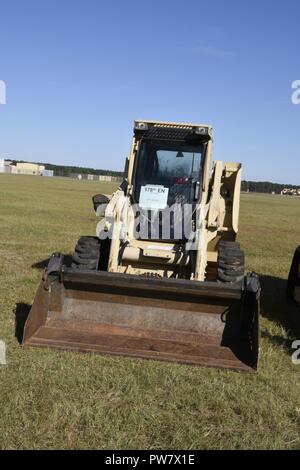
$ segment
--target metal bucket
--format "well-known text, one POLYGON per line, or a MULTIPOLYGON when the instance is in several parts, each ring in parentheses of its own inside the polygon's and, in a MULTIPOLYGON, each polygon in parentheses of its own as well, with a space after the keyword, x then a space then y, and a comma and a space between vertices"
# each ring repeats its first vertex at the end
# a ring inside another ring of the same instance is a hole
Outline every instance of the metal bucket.
POLYGON ((258 325, 260 288, 257 276, 253 274, 246 277, 244 286, 226 286, 213 282, 201 282, 178 279, 148 278, 132 275, 103 272, 99 271, 95 272, 72 269, 63 266, 63 256, 54 253, 36 294, 35 299, 25 326, 23 344, 33 346, 43 346, 77 351, 94 352, 109 355, 127 356, 250 371, 256 369, 258 360, 258 325))

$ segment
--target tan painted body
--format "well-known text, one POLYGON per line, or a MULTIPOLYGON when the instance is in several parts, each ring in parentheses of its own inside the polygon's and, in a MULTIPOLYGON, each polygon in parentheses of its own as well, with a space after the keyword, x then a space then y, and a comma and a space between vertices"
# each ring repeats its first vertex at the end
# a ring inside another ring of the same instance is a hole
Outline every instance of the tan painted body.
POLYGON ((188 278, 203 281, 207 279, 214 280, 216 268, 218 244, 221 239, 235 241, 238 230, 238 225, 242 168, 240 163, 212 162, 212 127, 200 124, 179 124, 166 122, 136 121, 145 123, 149 126, 185 128, 205 128, 211 138, 206 144, 202 175, 202 193, 198 202, 201 216, 198 229, 200 233, 198 245, 191 253, 185 253, 181 244, 164 241, 144 241, 135 239, 133 235, 134 229, 134 216, 132 212, 132 196, 134 189, 134 171, 139 150, 139 141, 133 136, 130 153, 127 164, 128 171, 127 178, 128 182, 127 195, 120 189, 113 194, 105 213, 105 221, 102 226, 104 230, 113 230, 113 237, 110 253, 108 271, 113 272, 142 275, 146 274, 167 277, 178 277, 183 275, 178 266, 184 267, 193 260, 194 269, 188 278), (122 249, 125 244, 126 248, 122 249))

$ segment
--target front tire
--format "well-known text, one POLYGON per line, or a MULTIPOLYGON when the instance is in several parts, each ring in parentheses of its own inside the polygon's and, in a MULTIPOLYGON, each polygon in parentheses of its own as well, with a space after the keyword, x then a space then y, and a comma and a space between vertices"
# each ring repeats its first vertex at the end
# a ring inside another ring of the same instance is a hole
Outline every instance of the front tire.
POLYGON ((97 270, 98 268, 100 256, 100 241, 98 237, 94 237, 82 236, 78 241, 76 245, 74 255, 73 255, 71 267, 77 269, 97 270))
POLYGON ((97 270, 107 271, 109 258, 111 239, 100 240, 98 237, 84 236, 80 237, 76 245, 74 254, 72 258, 72 262, 71 267, 75 269, 90 270, 96 271, 97 270))
POLYGON ((241 249, 239 243, 226 241, 221 241, 219 245, 217 267, 217 281, 221 283, 228 284, 234 284, 243 282, 245 270, 245 258, 244 253, 241 249))

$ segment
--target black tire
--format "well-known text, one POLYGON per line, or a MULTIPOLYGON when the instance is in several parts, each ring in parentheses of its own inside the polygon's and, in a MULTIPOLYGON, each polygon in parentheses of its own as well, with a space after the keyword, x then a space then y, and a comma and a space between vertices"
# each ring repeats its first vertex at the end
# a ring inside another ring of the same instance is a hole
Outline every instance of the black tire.
POLYGON ((73 256, 72 261, 71 267, 77 269, 93 270, 97 270, 99 265, 100 253, 100 240, 96 237, 81 237, 78 241, 75 248, 75 252, 73 256))
POLYGON ((77 243, 76 247, 78 246, 82 246, 87 245, 94 246, 98 245, 100 240, 96 237, 92 236, 84 236, 80 237, 77 243))
POLYGON ((97 212, 97 210, 100 205, 104 205, 105 206, 109 203, 110 199, 106 196, 101 194, 94 195, 92 199, 95 212, 97 212))
POLYGON ((244 252, 240 248, 239 243, 233 242, 221 241, 219 245, 218 257, 217 266, 217 281, 221 283, 234 284, 238 283, 242 283, 244 278, 245 264, 245 259, 244 252))
POLYGON ((240 244, 239 242, 227 241, 221 240, 219 243, 219 249, 226 248, 224 249, 229 249, 231 248, 235 250, 240 249, 240 244))
POLYGON ((76 253, 80 256, 84 257, 85 258, 89 258, 97 255, 99 251, 99 246, 89 244, 79 245, 77 244, 75 248, 75 253, 76 253))
POLYGON ((218 255, 218 259, 225 262, 226 263, 231 261, 236 263, 236 264, 240 263, 240 264, 244 263, 244 253, 241 251, 236 252, 232 251, 228 251, 227 253, 221 252, 219 251, 218 255))
POLYGON ((74 255, 73 255, 71 267, 76 269, 93 270, 100 270, 107 271, 108 265, 110 248, 111 240, 109 239, 101 240, 96 237, 89 237, 85 236, 80 238, 77 243, 75 249, 74 255))
POLYGON ((244 268, 244 266, 245 262, 244 257, 236 258, 234 256, 230 256, 232 257, 226 259, 224 258, 220 258, 219 256, 218 263, 218 267, 232 271, 239 271, 244 268))
POLYGON ((228 267, 230 266, 223 264, 225 263, 219 263, 218 268, 218 269, 225 274, 231 275, 233 276, 244 275, 244 266, 232 267, 228 267))

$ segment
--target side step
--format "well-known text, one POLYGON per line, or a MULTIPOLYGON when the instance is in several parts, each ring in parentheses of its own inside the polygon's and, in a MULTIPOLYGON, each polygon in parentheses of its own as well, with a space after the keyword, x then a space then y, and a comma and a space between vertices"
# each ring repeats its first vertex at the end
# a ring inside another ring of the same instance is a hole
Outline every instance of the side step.
POLYGON ((237 286, 226 286, 212 282, 204 282, 170 279, 143 278, 138 276, 103 272, 80 271, 64 267, 58 254, 56 260, 55 269, 46 269, 46 276, 39 286, 33 305, 25 326, 23 345, 52 347, 69 350, 99 353, 109 355, 130 356, 189 364, 202 365, 249 371, 256 369, 258 360, 258 325, 260 288, 257 276, 253 274, 245 278, 245 285, 243 289, 237 286))

